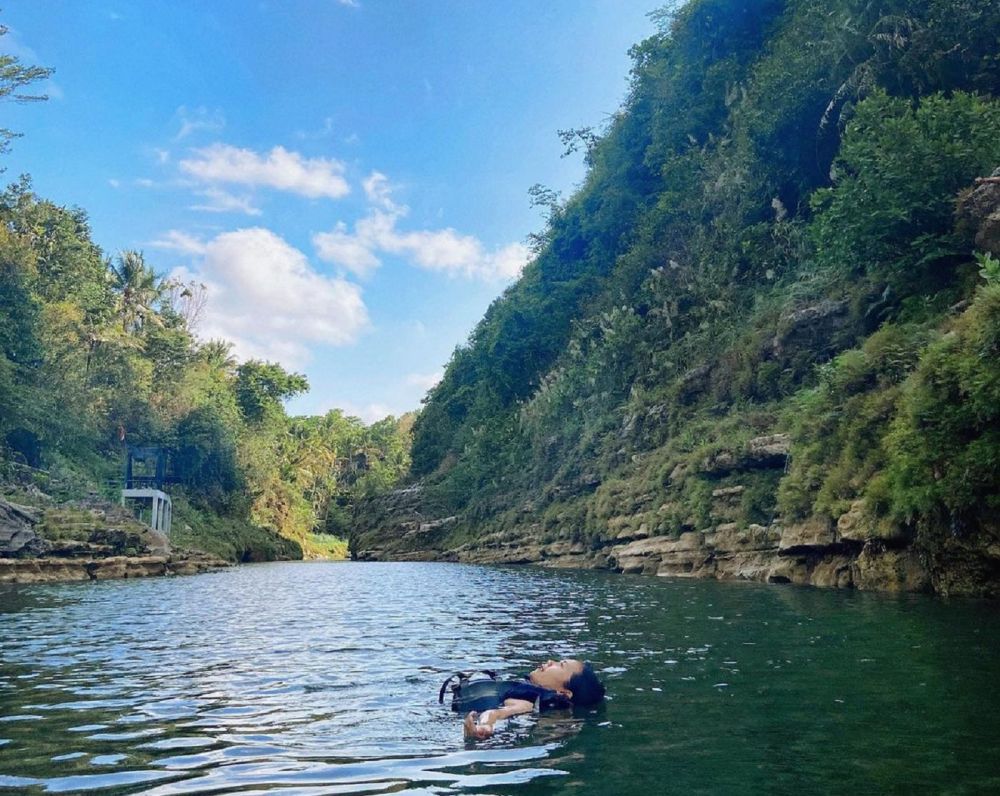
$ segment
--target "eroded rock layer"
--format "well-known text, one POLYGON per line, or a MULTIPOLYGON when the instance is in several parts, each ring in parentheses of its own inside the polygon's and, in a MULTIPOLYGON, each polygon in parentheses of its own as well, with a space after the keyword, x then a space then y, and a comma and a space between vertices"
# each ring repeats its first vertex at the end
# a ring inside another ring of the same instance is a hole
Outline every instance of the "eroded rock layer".
MULTIPOLYGON (((418 485, 382 496, 377 513, 384 524, 373 532, 356 534, 352 541, 352 555, 356 560, 445 561, 481 564, 532 564, 549 567, 605 569, 622 573, 689 578, 710 578, 892 592, 929 592, 997 596, 993 589, 1000 566, 1000 542, 989 543, 984 534, 965 538, 955 537, 931 553, 898 528, 871 521, 860 499, 834 522, 816 517, 797 523, 744 524, 724 521, 707 528, 667 536, 650 530, 650 523, 623 516, 608 525, 624 528, 614 538, 596 543, 573 539, 572 534, 546 540, 539 523, 531 522, 507 531, 478 536, 467 532, 463 517, 428 518, 418 485)), ((738 487, 725 487, 714 492, 715 516, 725 515, 727 501, 739 493, 738 487)))
POLYGON ((172 549, 166 537, 137 521, 121 507, 98 500, 39 508, 24 506, 0 498, 0 583, 34 583, 58 581, 80 581, 190 574, 228 566, 226 562, 214 556, 198 552, 172 549))

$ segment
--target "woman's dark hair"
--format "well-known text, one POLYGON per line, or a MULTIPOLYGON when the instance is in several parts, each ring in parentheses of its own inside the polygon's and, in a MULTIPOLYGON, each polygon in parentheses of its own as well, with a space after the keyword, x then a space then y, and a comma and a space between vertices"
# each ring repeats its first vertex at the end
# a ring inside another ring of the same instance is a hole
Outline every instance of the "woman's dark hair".
POLYGON ((598 678, 590 663, 585 663, 581 672, 572 676, 567 683, 567 687, 572 693, 572 703, 576 706, 587 706, 599 703, 604 698, 605 688, 598 678))

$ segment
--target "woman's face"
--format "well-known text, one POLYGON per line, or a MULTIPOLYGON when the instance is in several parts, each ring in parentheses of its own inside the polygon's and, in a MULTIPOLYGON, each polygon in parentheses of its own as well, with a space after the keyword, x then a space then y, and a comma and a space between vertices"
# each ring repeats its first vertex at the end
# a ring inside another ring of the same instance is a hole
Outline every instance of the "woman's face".
POLYGON ((531 683, 540 687, 555 691, 568 691, 568 682, 573 676, 582 672, 584 665, 582 661, 571 659, 565 659, 559 661, 549 660, 542 664, 530 673, 528 678, 531 683))

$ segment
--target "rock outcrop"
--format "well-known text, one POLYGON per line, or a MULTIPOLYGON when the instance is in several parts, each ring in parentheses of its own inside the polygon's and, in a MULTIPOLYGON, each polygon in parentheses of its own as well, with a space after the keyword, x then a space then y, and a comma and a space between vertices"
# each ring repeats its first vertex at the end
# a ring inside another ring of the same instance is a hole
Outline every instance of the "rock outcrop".
POLYGON ((42 554, 45 548, 44 543, 35 531, 35 526, 39 522, 41 515, 37 509, 12 503, 0 498, 0 557, 30 556, 42 554))
POLYGON ((69 558, 47 557, 14 559, 0 558, 0 583, 26 584, 59 581, 82 581, 133 578, 170 575, 188 575, 228 567, 228 563, 213 556, 199 553, 184 552, 166 556, 117 556, 105 558, 69 558))
POLYGON ((777 357, 787 355, 790 351, 804 349, 814 353, 826 350, 832 337, 845 326, 848 313, 848 305, 846 301, 825 300, 819 303, 797 309, 782 317, 771 344, 772 354, 777 357))
POLYGON ((977 248, 1000 256, 1000 168, 996 168, 990 177, 980 181, 977 186, 964 194, 960 199, 958 213, 960 221, 970 227, 975 236, 975 243, 977 248))
POLYGON ((876 537, 863 541, 839 536, 835 525, 815 521, 787 526, 726 523, 707 529, 682 533, 678 536, 654 536, 595 546, 574 540, 539 541, 537 529, 529 526, 517 533, 496 534, 451 548, 363 549, 355 557, 360 560, 440 560, 482 564, 535 564, 540 566, 608 569, 622 573, 725 580, 744 580, 892 592, 930 591, 932 576, 916 551, 909 547, 895 547, 876 537))
POLYGON ((350 555, 357 560, 430 560, 438 558, 441 542, 458 518, 435 511, 436 516, 428 516, 428 511, 434 511, 435 507, 428 505, 421 485, 417 484, 389 492, 377 498, 379 525, 375 528, 365 528, 363 523, 356 526, 350 541, 350 555), (392 527, 392 535, 388 543, 383 544, 383 521, 392 527))
MULTIPOLYGON (((726 580, 743 580, 891 592, 949 591, 948 584, 941 584, 910 539, 897 528, 880 526, 866 515, 864 501, 856 501, 836 521, 815 516, 804 521, 787 524, 778 519, 767 525, 722 521, 708 528, 669 535, 651 533, 648 524, 633 517, 614 517, 609 522, 609 538, 592 543, 575 537, 547 539, 540 524, 532 521, 533 505, 524 510, 525 525, 460 542, 462 533, 449 535, 449 530, 462 530, 463 518, 451 516, 436 520, 423 517, 420 487, 410 487, 386 497, 394 512, 390 515, 380 506, 379 518, 392 517, 392 524, 352 537, 352 556, 357 560, 438 560, 480 564, 533 564, 548 567, 598 568, 629 574, 726 580)), ((782 434, 754 438, 736 451, 723 451, 701 465, 715 472, 778 467, 788 453, 788 438, 782 434)), ((742 496, 745 487, 737 485, 717 488, 712 494, 714 516, 725 516, 727 505, 742 496)))
MULTIPOLYGON (((714 452, 705 457, 699 464, 698 470, 704 474, 719 475, 739 470, 746 470, 780 468, 784 466, 790 449, 790 437, 786 434, 770 434, 749 439, 743 447, 734 449, 726 448, 714 452)), ((684 474, 676 471, 670 475, 672 479, 684 474)))
POLYGON ((22 506, 0 497, 0 583, 26 583, 98 580, 196 573, 227 566, 227 562, 204 553, 172 549, 168 540, 164 535, 135 520, 128 511, 118 506, 96 499, 41 508, 22 506))

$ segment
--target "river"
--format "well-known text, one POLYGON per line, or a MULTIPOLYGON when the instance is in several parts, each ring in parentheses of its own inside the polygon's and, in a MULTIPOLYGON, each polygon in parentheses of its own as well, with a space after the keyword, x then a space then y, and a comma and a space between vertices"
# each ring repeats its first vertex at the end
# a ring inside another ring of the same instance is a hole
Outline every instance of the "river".
POLYGON ((511 794, 948 793, 1000 793, 1000 613, 994 603, 747 584, 616 576, 603 573, 435 564, 343 562, 251 565, 194 577, 0 588, 0 793, 243 794, 511 794), (610 696, 601 709, 514 719, 490 741, 467 745, 457 716, 437 703, 437 688, 451 670, 478 665, 522 673, 540 659, 585 656, 604 674, 610 696))

